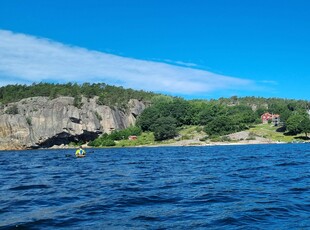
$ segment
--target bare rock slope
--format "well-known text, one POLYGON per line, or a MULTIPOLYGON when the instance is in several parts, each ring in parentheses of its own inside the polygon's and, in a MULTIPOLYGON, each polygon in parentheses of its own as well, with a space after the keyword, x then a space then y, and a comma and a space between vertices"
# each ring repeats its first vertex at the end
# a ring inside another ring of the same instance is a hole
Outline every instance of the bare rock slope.
POLYGON ((79 109, 74 104, 74 98, 70 97, 61 97, 51 100, 46 97, 34 97, 21 100, 16 103, 12 103, 0 109, 0 149, 19 149, 45 147, 50 147, 54 145, 67 144, 72 141, 88 141, 93 139, 102 133, 109 133, 113 130, 122 129, 134 124, 138 115, 145 109, 145 104, 135 99, 129 100, 127 109, 112 108, 107 106, 96 104, 97 98, 87 99, 82 97, 82 105, 79 109), (9 114, 5 111, 13 107, 17 109, 16 113, 9 114))

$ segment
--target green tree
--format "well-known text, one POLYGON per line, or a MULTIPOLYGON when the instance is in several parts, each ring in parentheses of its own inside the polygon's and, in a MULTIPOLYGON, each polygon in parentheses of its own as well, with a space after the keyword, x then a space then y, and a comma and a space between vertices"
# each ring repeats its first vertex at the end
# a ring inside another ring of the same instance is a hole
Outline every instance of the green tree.
POLYGON ((301 131, 305 133, 306 137, 308 137, 308 133, 310 132, 310 120, 309 116, 305 116, 304 118, 300 123, 300 127, 299 127, 301 131))
POLYGON ((57 96, 57 92, 55 88, 51 89, 49 96, 49 100, 50 98, 51 100, 56 98, 57 96))
POLYGON ((174 100, 173 99, 171 96, 161 95, 157 95, 153 97, 152 97, 151 101, 152 105, 155 105, 163 103, 168 104, 166 103, 170 103, 174 100))
POLYGON ((217 117, 213 120, 207 125, 205 127, 205 132, 211 136, 218 135, 224 135, 229 134, 234 132, 239 131, 239 130, 234 121, 234 120, 227 116, 221 116, 217 117))
POLYGON ((154 127, 154 136, 157 141, 169 139, 174 137, 177 135, 176 126, 176 119, 171 117, 161 117, 156 120, 153 129, 154 127))
POLYGON ((202 108, 198 115, 199 126, 200 125, 206 125, 211 122, 214 118, 226 114, 227 110, 226 111, 226 106, 221 105, 218 103, 214 102, 210 102, 203 106, 202 108))
POLYGON ((74 99, 73 105, 78 108, 80 109, 81 108, 83 104, 82 101, 82 97, 80 95, 76 95, 75 94, 74 99))
POLYGON ((152 106, 153 107, 146 108, 138 118, 137 123, 138 127, 139 125, 143 131, 153 131, 153 126, 156 120, 161 116, 160 113, 160 112, 156 107, 152 106))
POLYGON ((229 107, 228 110, 227 115, 229 115, 234 119, 236 123, 246 126, 255 122, 256 118, 255 112, 248 106, 243 105, 239 105, 237 106, 229 107))
POLYGON ((300 125, 304 118, 305 117, 298 113, 294 113, 294 114, 290 116, 287 120, 286 124, 286 128, 288 131, 290 133, 294 135, 298 134, 302 132, 301 125, 300 125))
POLYGON ((172 117, 174 117, 175 118, 177 122, 177 126, 188 125, 192 124, 191 123, 191 108, 189 102, 185 100, 180 98, 177 98, 173 100, 174 101, 170 104, 169 108, 171 112, 172 117))
POLYGON ((280 116, 281 122, 286 122, 288 118, 292 115, 292 112, 290 110, 286 110, 282 112, 281 111, 280 116))
POLYGON ((190 119, 191 124, 196 125, 202 124, 201 123, 201 112, 205 110, 203 109, 206 108, 207 104, 207 102, 206 101, 198 100, 193 100, 189 102, 190 104, 190 114, 191 118, 190 119))

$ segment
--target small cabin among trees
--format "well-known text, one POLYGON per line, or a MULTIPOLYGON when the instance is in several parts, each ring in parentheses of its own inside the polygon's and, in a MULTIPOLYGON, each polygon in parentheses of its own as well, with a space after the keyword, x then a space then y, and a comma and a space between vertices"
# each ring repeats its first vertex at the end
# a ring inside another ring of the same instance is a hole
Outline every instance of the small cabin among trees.
POLYGON ((280 115, 278 114, 271 114, 267 112, 268 113, 265 113, 261 115, 262 123, 264 124, 270 122, 275 126, 278 126, 280 123, 280 115))
POLYGON ((133 135, 132 135, 128 137, 128 140, 137 140, 137 136, 133 135))

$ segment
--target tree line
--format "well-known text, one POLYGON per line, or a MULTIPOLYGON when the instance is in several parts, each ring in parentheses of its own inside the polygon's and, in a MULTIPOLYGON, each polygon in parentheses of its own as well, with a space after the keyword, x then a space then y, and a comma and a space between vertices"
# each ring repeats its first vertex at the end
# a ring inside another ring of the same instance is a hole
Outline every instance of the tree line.
POLYGON ((16 102, 20 100, 25 98, 41 96, 48 97, 52 99, 56 98, 60 96, 69 96, 74 97, 75 106, 79 107, 81 104, 81 97, 92 98, 98 96, 97 103, 101 105, 114 106, 121 108, 126 107, 129 100, 132 99, 136 99, 144 101, 149 101, 155 94, 151 92, 140 91, 131 89, 126 89, 122 87, 111 86, 104 83, 92 83, 94 84, 86 83, 82 84, 72 83, 63 84, 43 83, 35 83, 31 85, 23 85, 19 84, 11 85, 0 87, 0 104, 6 104, 12 102, 16 102))
POLYGON ((149 131, 154 132, 155 140, 165 140, 176 136, 178 127, 186 125, 193 125, 202 126, 209 137, 213 137, 220 136, 248 129, 251 126, 262 122, 261 117, 263 113, 268 112, 276 114, 280 114, 282 123, 287 132, 293 134, 297 134, 302 132, 309 133, 310 123, 309 115, 307 112, 309 109, 309 102, 301 100, 276 99, 276 98, 269 99, 250 97, 241 98, 233 97, 227 99, 221 98, 217 100, 185 100, 181 98, 174 98, 161 95, 153 97, 152 106, 146 108, 138 119, 137 124, 144 131, 149 131))

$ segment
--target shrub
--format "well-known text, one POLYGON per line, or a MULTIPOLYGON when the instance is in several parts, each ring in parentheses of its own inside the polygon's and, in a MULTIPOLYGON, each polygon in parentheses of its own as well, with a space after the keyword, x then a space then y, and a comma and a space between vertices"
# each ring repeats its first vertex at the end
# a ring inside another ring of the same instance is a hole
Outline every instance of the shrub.
POLYGON ((200 141, 204 141, 208 140, 208 136, 205 136, 199 139, 200 141))
POLYGON ((14 115, 18 114, 18 110, 17 105, 14 105, 12 106, 7 109, 6 109, 5 113, 14 115))
POLYGON ((227 142, 231 141, 231 138, 228 136, 223 136, 219 139, 222 140, 220 141, 227 142))
POLYGON ((81 108, 83 104, 82 101, 82 97, 78 95, 76 95, 75 94, 74 99, 73 105, 78 108, 80 109, 81 108))
POLYGON ((30 127, 32 124, 32 119, 29 117, 27 117, 26 120, 27 123, 30 127))
POLYGON ((95 115, 100 122, 102 119, 101 115, 96 111, 95 110, 95 115))
POLYGON ((91 141, 87 144, 90 146, 99 147, 104 147, 115 146, 115 142, 112 139, 111 140, 107 134, 105 134, 100 137, 94 140, 95 141, 91 141))
POLYGON ((114 131, 109 135, 110 139, 115 140, 119 140, 128 139, 129 136, 137 136, 141 135, 142 131, 140 127, 134 126, 132 126, 125 129, 117 131, 114 131))

